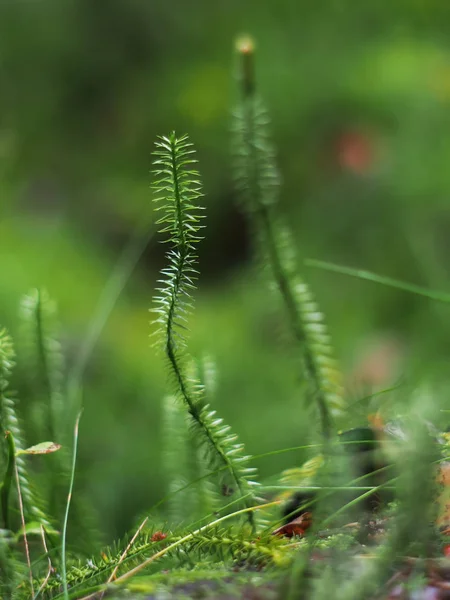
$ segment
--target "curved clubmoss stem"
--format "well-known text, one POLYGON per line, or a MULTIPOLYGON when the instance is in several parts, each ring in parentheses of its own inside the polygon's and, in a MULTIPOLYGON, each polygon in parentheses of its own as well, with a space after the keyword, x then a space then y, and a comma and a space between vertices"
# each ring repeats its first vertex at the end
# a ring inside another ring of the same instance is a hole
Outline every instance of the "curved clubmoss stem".
MULTIPOLYGON (((160 231, 168 234, 173 248, 168 252, 169 266, 162 271, 165 277, 162 283, 161 296, 157 298, 158 307, 156 311, 159 315, 158 321, 164 341, 164 350, 175 378, 178 392, 186 406, 189 414, 205 439, 215 460, 227 469, 235 486, 246 505, 249 506, 245 477, 250 470, 243 465, 247 458, 237 456, 243 447, 235 445, 233 436, 226 436, 227 427, 219 427, 223 421, 213 416, 213 412, 209 411, 203 393, 197 389, 196 382, 192 383, 186 373, 185 365, 188 357, 184 350, 184 340, 182 336, 187 309, 190 308, 190 291, 194 288, 196 257, 194 246, 199 239, 198 234, 200 217, 196 212, 200 208, 193 203, 201 194, 199 190, 198 172, 186 169, 187 164, 194 162, 190 157, 192 151, 186 137, 177 138, 173 132, 169 137, 160 138, 157 148, 155 165, 159 168, 156 172, 160 178, 154 187, 161 196, 156 200, 165 202, 160 208, 164 211, 158 223, 164 225, 160 231)), ((249 513, 249 521, 253 527, 253 515, 249 513)))

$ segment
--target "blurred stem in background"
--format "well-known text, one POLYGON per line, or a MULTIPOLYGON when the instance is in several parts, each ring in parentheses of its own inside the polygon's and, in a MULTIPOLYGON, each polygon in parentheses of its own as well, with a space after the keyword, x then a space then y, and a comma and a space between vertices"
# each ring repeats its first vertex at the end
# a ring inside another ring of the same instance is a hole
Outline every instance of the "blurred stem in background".
POLYGON ((92 319, 89 324, 76 360, 68 378, 68 395, 71 418, 82 409, 82 387, 84 373, 107 321, 119 297, 140 259, 143 253, 154 234, 153 224, 147 215, 138 225, 123 250, 118 261, 105 285, 97 304, 92 319))

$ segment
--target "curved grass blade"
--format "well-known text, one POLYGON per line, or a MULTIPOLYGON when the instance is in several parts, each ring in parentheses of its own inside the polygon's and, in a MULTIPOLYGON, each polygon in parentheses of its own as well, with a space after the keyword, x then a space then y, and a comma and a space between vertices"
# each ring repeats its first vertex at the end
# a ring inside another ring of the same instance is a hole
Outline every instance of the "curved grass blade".
POLYGON ((428 289, 418 285, 405 282, 389 277, 376 274, 369 271, 338 265, 324 261, 313 259, 305 259, 304 264, 309 267, 317 268, 358 278, 380 284, 397 289, 423 296, 432 300, 450 304, 450 294, 448 293, 428 289))

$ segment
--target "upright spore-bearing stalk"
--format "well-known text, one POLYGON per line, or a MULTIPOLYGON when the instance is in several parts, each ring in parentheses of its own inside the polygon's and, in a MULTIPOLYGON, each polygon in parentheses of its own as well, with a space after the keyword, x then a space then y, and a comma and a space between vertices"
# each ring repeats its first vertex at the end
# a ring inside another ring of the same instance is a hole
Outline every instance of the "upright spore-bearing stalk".
POLYGON ((200 209, 196 202, 202 195, 198 172, 191 167, 196 162, 193 157, 194 151, 186 135, 179 138, 173 133, 168 137, 160 137, 156 144, 155 174, 157 178, 154 187, 156 194, 155 200, 162 215, 157 222, 161 226, 160 232, 167 235, 170 248, 167 254, 169 266, 163 269, 154 311, 157 315, 156 321, 165 352, 176 381, 176 388, 192 419, 192 423, 206 445, 209 462, 212 468, 224 468, 232 484, 231 489, 237 490, 248 507, 256 501, 253 488, 256 483, 248 479, 255 470, 247 466, 249 457, 244 455, 242 444, 236 443, 237 438, 208 405, 203 385, 189 373, 189 357, 185 348, 185 337, 187 316, 192 306, 191 294, 198 274, 195 245, 202 238, 199 234, 202 227, 200 209))
POLYGON ((280 179, 275 162, 275 153, 271 144, 268 131, 269 120, 262 101, 256 91, 254 71, 254 52, 252 40, 246 39, 238 44, 240 63, 240 99, 234 114, 234 167, 236 184, 245 210, 249 215, 256 241, 257 250, 262 256, 262 263, 268 266, 282 298, 292 334, 300 346, 306 377, 310 384, 319 410, 322 430, 325 440, 331 436, 331 419, 333 414, 339 414, 343 408, 343 403, 339 372, 334 361, 332 347, 323 316, 319 310, 307 285, 299 275, 294 247, 287 229, 282 223, 277 213, 278 194, 280 179))

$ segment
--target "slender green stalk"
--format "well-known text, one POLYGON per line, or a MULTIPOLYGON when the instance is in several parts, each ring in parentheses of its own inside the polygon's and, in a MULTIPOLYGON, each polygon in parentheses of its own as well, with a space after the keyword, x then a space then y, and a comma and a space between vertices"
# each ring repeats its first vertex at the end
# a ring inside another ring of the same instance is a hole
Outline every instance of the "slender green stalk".
MULTIPOLYGON (((160 231, 167 235, 171 248, 167 254, 169 265, 162 270, 163 277, 160 281, 159 294, 155 299, 156 307, 153 311, 157 314, 156 323, 171 370, 175 380, 177 393, 185 405, 194 425, 206 443, 212 466, 225 466, 235 488, 239 491, 240 497, 245 498, 255 483, 247 478, 255 471, 246 465, 249 457, 242 454, 243 446, 236 443, 236 436, 230 434, 230 430, 207 404, 204 387, 188 375, 190 359, 185 349, 186 343, 184 336, 188 315, 192 307, 191 294, 198 274, 195 245, 201 238, 199 233, 202 228, 197 200, 202 196, 198 172, 192 169, 194 151, 186 136, 178 137, 173 133, 168 137, 160 137, 156 144, 155 172, 157 179, 154 185, 157 195, 155 201, 163 214, 157 222, 161 227, 160 231)), ((252 523, 252 513, 248 512, 249 519, 252 523)))
POLYGON ((246 39, 238 46, 240 62, 240 89, 241 95, 234 121, 235 143, 235 176, 236 184, 253 229, 258 251, 262 254, 263 264, 270 267, 271 275, 277 286, 285 308, 291 332, 300 349, 307 381, 310 383, 319 412, 324 443, 328 444, 331 436, 331 415, 343 412, 343 403, 340 376, 332 356, 332 350, 324 319, 317 306, 308 287, 298 274, 298 267, 294 249, 289 233, 279 220, 277 203, 280 180, 267 130, 268 118, 261 100, 256 91, 254 71, 254 54, 252 40, 246 39))
POLYGON ((67 581, 66 550, 66 546, 67 530, 69 514, 72 497, 75 475, 78 443, 79 423, 81 418, 82 412, 80 411, 75 422, 73 444, 72 465, 70 482, 62 530, 61 549, 61 564, 63 587, 63 591, 65 600, 69 600, 68 586, 67 581))
MULTIPOLYGON (((343 485, 341 486, 302 486, 301 490, 306 492, 309 491, 362 491, 378 490, 380 486, 359 486, 343 485)), ((272 490, 297 490, 298 492, 299 487, 297 486, 269 485, 271 486, 264 486, 264 489, 269 491, 272 490)))
POLYGON ((8 457, 7 467, 2 485, 1 494, 2 512, 4 527, 6 530, 10 528, 9 521, 9 498, 12 482, 15 466, 15 446, 13 437, 10 431, 5 431, 5 437, 7 441, 8 457))
POLYGON ((38 289, 38 295, 36 311, 37 342, 40 366, 39 370, 41 374, 49 408, 48 413, 48 431, 49 439, 53 440, 58 438, 55 434, 54 413, 53 403, 54 395, 50 378, 47 350, 45 346, 45 330, 43 320, 42 292, 38 289))
POLYGON ((131 235, 101 293, 84 337, 82 345, 77 355, 73 367, 69 373, 67 386, 69 402, 72 413, 79 411, 81 407, 82 384, 85 371, 107 321, 111 314, 118 299, 135 268, 144 251, 154 234, 153 228, 147 223, 147 218, 139 219, 139 224, 131 235))
POLYGON ((313 259, 305 259, 303 263, 307 266, 321 269, 350 276, 380 284, 397 289, 426 297, 432 300, 445 303, 450 303, 450 294, 443 292, 432 290, 413 284, 405 282, 389 277, 380 275, 364 270, 338 265, 324 261, 313 259))

